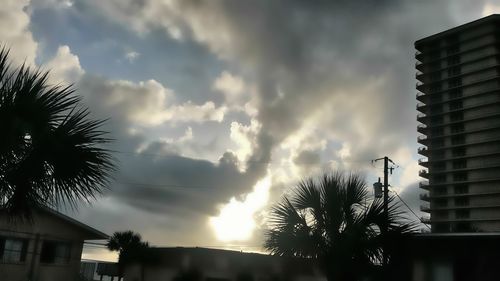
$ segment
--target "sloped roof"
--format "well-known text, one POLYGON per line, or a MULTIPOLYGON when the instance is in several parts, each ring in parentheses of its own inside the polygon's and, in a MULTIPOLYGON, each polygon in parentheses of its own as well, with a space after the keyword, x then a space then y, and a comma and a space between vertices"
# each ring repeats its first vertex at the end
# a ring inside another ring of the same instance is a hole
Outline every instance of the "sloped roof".
POLYGON ((54 216, 80 229, 86 233, 88 234, 86 240, 95 240, 108 239, 109 237, 110 236, 94 228, 87 225, 68 216, 48 207, 40 207, 39 209, 44 212, 54 216))

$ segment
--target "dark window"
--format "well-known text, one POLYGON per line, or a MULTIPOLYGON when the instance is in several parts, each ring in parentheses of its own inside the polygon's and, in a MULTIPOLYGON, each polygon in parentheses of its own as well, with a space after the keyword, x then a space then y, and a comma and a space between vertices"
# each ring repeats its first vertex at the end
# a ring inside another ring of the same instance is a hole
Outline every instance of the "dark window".
POLYGON ((442 136, 444 134, 444 130, 441 126, 441 128, 433 128, 431 131, 431 135, 434 136, 442 136))
POLYGON ((26 258, 28 243, 27 239, 10 238, 4 237, 0 237, 0 262, 24 262, 26 258))
POLYGON ((457 136, 453 136, 451 139, 451 144, 453 145, 457 145, 464 144, 465 142, 465 136, 463 135, 459 135, 457 136))
POLYGON ((430 98, 431 103, 435 103, 443 101, 442 100, 442 96, 440 95, 431 95, 430 98))
POLYGON ((431 118, 431 123, 435 124, 439 124, 443 123, 443 116, 435 116, 431 118))
POLYGON ((450 227, 449 224, 445 223, 438 223, 432 228, 433 232, 448 232, 450 231, 450 227))
POLYGON ((445 156, 445 152, 443 151, 435 151, 437 152, 433 152, 432 155, 432 159, 436 160, 443 159, 445 156))
POLYGON ((456 169, 463 169, 467 167, 467 161, 464 159, 461 159, 453 161, 453 168, 456 169))
POLYGON ((468 189, 468 185, 464 184, 454 185, 454 190, 455 194, 467 194, 469 192, 468 189))
POLYGON ((468 219, 470 216, 470 211, 468 210, 456 210, 456 218, 459 219, 468 219))
POLYGON ((468 206, 469 204, 469 198, 467 197, 457 197, 459 198, 455 198, 455 206, 468 206))
POLYGON ((434 147, 440 147, 444 146, 444 140, 442 139, 438 139, 436 140, 432 140, 431 142, 431 146, 434 147))
POLYGON ((449 95, 449 99, 454 99, 462 97, 462 89, 452 89, 451 91, 450 89, 449 95))
POLYGON ((448 62, 448 66, 456 65, 460 63, 460 56, 453 56, 449 58, 448 57, 447 64, 448 62))
POLYGON ((459 133, 464 131, 465 129, 464 124, 462 123, 457 124, 451 125, 451 133, 459 133))
POLYGON ((452 148, 452 153, 453 157, 458 157, 467 155, 466 154, 466 148, 464 147, 458 147, 453 149, 452 148))
POLYGON ((456 87, 458 87, 462 85, 462 79, 460 78, 452 78, 454 79, 450 79, 448 85, 449 88, 456 87))
POLYGON ((441 72, 434 72, 436 73, 432 73, 430 76, 430 80, 433 81, 437 81, 441 79, 441 72))
POLYGON ((441 183, 446 181, 446 175, 436 175, 433 177, 434 183, 441 183))
POLYGON ((433 105, 435 106, 431 106, 430 109, 431 114, 438 114, 443 112, 443 106, 441 105, 433 105))
POLYGON ((457 232, 469 232, 474 231, 474 230, 470 223, 466 223, 462 222, 461 223, 457 223, 454 227, 454 231, 457 232))
POLYGON ((65 242, 51 241, 44 241, 42 246, 42 250, 40 256, 40 262, 45 263, 67 263, 70 258, 70 243, 65 242))
POLYGON ((451 77, 456 76, 461 74, 461 70, 459 66, 455 67, 453 67, 448 69, 448 76, 451 77))
POLYGON ((454 101, 450 102, 449 107, 450 110, 456 110, 461 109, 463 108, 463 104, 462 100, 457 100, 459 101, 454 101))
POLYGON ((444 199, 436 199, 434 203, 435 203, 436 207, 447 207, 448 203, 448 200, 443 198, 444 199))
POLYGON ((440 171, 445 170, 446 168, 446 163, 444 162, 438 162, 432 165, 433 170, 440 171))
POLYGON ((442 195, 446 195, 447 193, 447 191, 446 187, 437 187, 433 189, 434 191, 434 195, 438 196, 442 195))
POLYGON ((454 173, 453 176, 453 180, 456 181, 467 181, 468 178, 467 173, 468 172, 457 172, 459 173, 454 173))
POLYGON ((463 120, 464 119, 464 115, 463 112, 454 112, 450 114, 450 121, 454 122, 463 120))
POLYGON ((442 88, 441 83, 436 83, 438 84, 433 84, 433 85, 429 87, 429 92, 432 93, 438 92, 442 90, 442 88))

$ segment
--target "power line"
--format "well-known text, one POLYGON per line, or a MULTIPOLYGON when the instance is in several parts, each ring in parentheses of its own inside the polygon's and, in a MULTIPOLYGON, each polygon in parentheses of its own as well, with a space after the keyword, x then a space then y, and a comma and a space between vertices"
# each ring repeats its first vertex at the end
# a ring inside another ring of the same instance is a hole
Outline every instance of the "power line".
MULTIPOLYGON (((417 219, 420 223, 421 221, 421 219, 420 218, 400 196, 395 190, 392 190, 396 195, 399 199, 417 219)), ((425 225, 429 230, 431 229, 427 224, 423 223, 421 224, 425 225)))

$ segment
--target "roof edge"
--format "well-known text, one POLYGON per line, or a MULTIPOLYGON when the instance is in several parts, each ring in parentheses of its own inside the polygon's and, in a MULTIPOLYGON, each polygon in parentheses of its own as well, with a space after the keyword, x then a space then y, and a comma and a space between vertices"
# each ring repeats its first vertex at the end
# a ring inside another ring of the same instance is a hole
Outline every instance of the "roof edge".
POLYGON ((99 238, 84 239, 87 240, 104 240, 109 238, 110 236, 94 228, 66 215, 48 207, 44 206, 39 208, 40 209, 58 217, 70 223, 91 233, 98 237, 99 238))
POLYGON ((494 19, 500 20, 500 14, 491 14, 491 15, 483 17, 461 25, 442 31, 426 37, 422 38, 418 40, 414 43, 415 46, 437 38, 443 36, 444 34, 457 32, 487 21, 494 19))

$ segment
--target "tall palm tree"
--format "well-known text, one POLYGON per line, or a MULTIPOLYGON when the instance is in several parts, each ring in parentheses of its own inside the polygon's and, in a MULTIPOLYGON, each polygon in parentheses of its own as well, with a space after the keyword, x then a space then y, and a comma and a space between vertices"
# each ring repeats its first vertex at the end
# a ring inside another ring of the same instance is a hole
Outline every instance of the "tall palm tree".
POLYGON ((56 207, 63 205, 74 207, 80 201, 89 201, 99 194, 106 185, 114 166, 110 151, 101 146, 110 141, 100 127, 104 121, 89 119, 89 111, 80 106, 80 99, 74 95, 72 86, 48 85, 48 73, 33 69, 24 65, 12 70, 8 59, 9 51, 3 47, 0 52, 0 208, 14 215, 29 215, 33 207, 43 206, 56 207))
POLYGON ((384 239, 391 237, 396 237, 414 232, 416 228, 415 224, 404 220, 403 212, 399 211, 398 207, 391 199, 389 205, 388 220, 384 214, 383 201, 370 199, 366 184, 361 176, 357 174, 345 174, 337 172, 330 175, 324 175, 320 180, 308 179, 300 182, 292 196, 286 197, 271 209, 269 222, 271 227, 266 233, 265 248, 275 255, 316 259, 324 271, 328 280, 357 280, 368 271, 374 269, 376 264, 380 264, 383 252, 384 239), (386 236, 381 235, 381 231, 386 223, 388 230, 386 236))
POLYGON ((123 272, 124 266, 133 263, 137 263, 141 264, 141 279, 144 280, 144 263, 152 262, 151 261, 152 258, 151 253, 147 253, 146 251, 149 247, 149 243, 142 240, 141 235, 132 231, 125 231, 123 232, 115 232, 109 239, 106 246, 110 251, 119 251, 118 267, 119 265, 119 279, 121 279, 123 272))

